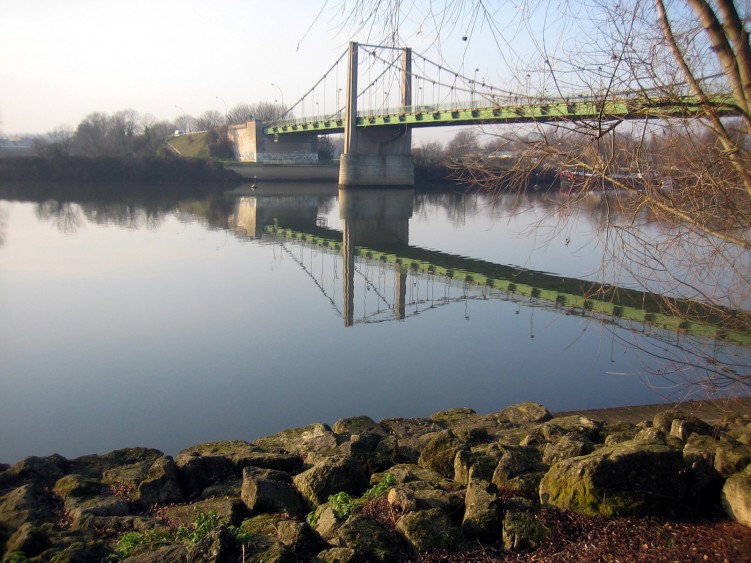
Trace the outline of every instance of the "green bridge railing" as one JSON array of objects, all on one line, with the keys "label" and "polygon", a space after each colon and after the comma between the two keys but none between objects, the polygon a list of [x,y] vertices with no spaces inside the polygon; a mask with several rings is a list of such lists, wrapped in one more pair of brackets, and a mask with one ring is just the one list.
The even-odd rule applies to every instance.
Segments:
[{"label": "green bridge railing", "polygon": [[[660,118],[679,116],[701,115],[709,109],[695,96],[677,96],[670,98],[657,98],[635,97],[631,99],[616,99],[601,101],[590,99],[575,99],[564,101],[518,103],[480,107],[454,107],[450,105],[430,106],[412,106],[397,108],[382,114],[358,113],[357,127],[406,125],[418,127],[504,123],[549,122],[566,120],[603,119],[630,119],[647,117]],[[344,131],[345,119],[339,115],[330,116],[320,115],[286,120],[266,125],[263,129],[264,134],[273,135],[296,133],[316,133],[321,134],[340,133]],[[738,108],[732,95],[717,95],[711,97],[709,102],[713,111],[722,114],[738,114]]]}]

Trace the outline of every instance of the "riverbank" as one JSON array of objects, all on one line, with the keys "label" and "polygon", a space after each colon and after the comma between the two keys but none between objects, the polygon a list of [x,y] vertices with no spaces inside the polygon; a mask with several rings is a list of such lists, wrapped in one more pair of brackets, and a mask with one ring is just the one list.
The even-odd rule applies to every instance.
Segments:
[{"label": "riverbank", "polygon": [[724,418],[731,416],[740,416],[751,413],[751,396],[746,397],[734,397],[725,399],[694,401],[688,401],[681,403],[661,403],[646,405],[579,410],[553,413],[557,416],[567,416],[574,415],[583,416],[612,424],[621,422],[634,424],[647,420],[652,420],[657,414],[670,409],[678,409],[713,425],[720,424]]},{"label": "riverbank", "polygon": [[[57,455],[27,458],[0,471],[0,535],[7,560],[27,560],[234,561],[461,561],[472,560],[599,561],[608,556],[623,560],[689,560],[741,561],[751,550],[751,418],[747,398],[724,404],[691,403],[674,408],[664,405],[597,410],[601,418],[565,413],[553,416],[543,405],[524,402],[484,416],[464,407],[438,412],[427,418],[372,420],[364,416],[342,419],[331,425],[313,424],[249,442],[239,440],[198,444],[171,458],[154,449],[132,448],[67,460]],[[615,419],[618,410],[624,418],[650,416],[635,422]]]}]

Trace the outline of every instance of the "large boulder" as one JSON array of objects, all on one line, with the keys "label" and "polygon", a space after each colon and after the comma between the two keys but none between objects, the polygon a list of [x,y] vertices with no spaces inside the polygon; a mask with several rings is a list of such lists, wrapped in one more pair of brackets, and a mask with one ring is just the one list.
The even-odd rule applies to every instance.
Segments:
[{"label": "large boulder", "polygon": [[252,514],[267,513],[286,513],[294,516],[303,514],[303,503],[298,492],[293,486],[291,477],[283,472],[271,470],[263,470],[255,468],[244,468],[243,473],[243,481],[241,493],[242,500]]},{"label": "large boulder", "polygon": [[535,518],[532,510],[527,509],[523,502],[512,503],[505,511],[502,528],[502,536],[504,549],[508,552],[512,552],[536,549],[547,536],[549,531],[540,521]]},{"label": "large boulder", "polygon": [[296,454],[304,459],[305,463],[313,464],[326,458],[338,455],[338,449],[339,443],[335,434],[326,424],[315,423],[304,427],[285,430],[275,435],[254,440],[253,444],[268,452],[281,451]]},{"label": "large boulder", "polygon": [[72,519],[73,527],[77,528],[81,526],[81,520],[86,516],[122,516],[130,514],[130,507],[128,502],[119,497],[109,493],[102,480],[78,474],[71,474],[63,477],[55,483],[53,490],[64,502],[65,509]]},{"label": "large boulder", "polygon": [[378,563],[395,562],[409,559],[404,557],[397,540],[391,532],[380,523],[366,516],[355,516],[349,520],[337,530],[337,535],[331,540],[338,547],[347,547],[355,552],[357,561],[374,562]]},{"label": "large boulder", "polygon": [[240,500],[231,498],[227,499],[217,499],[202,500],[189,504],[169,506],[162,508],[161,515],[164,520],[179,524],[188,525],[192,524],[197,520],[199,516],[212,513],[218,517],[218,524],[238,526],[243,520],[247,513],[246,508]]},{"label": "large boulder", "polygon": [[223,526],[213,530],[204,536],[195,544],[188,549],[187,560],[191,561],[211,563],[233,563],[239,560],[242,554],[242,545],[235,535],[231,533],[228,528]]},{"label": "large boulder", "polygon": [[504,451],[493,473],[492,482],[499,489],[507,489],[537,496],[539,482],[550,467],[542,462],[540,450],[533,446],[517,446],[515,447],[503,447]]},{"label": "large boulder", "polygon": [[365,471],[370,474],[383,471],[396,464],[398,453],[398,446],[396,438],[380,432],[364,432],[366,433],[352,435],[350,440],[340,446],[341,455],[351,456],[358,461]]},{"label": "large boulder", "polygon": [[26,522],[13,533],[6,543],[5,548],[8,553],[17,552],[22,552],[28,557],[34,557],[51,547],[51,541],[46,529],[30,522]]},{"label": "large boulder", "polygon": [[298,561],[305,561],[325,548],[329,547],[322,537],[305,522],[286,520],[278,524],[276,532],[277,538],[294,553]]},{"label": "large boulder", "polygon": [[466,490],[465,503],[465,512],[461,527],[462,532],[469,538],[473,538],[492,541],[498,539],[501,529],[501,515],[495,487],[491,482],[471,477]]},{"label": "large boulder", "polygon": [[668,446],[629,441],[603,448],[589,455],[563,460],[554,464],[540,482],[539,493],[542,503],[590,515],[602,515],[606,516],[660,514],[683,498],[685,491],[685,483],[681,475],[684,467],[682,452]]},{"label": "large boulder", "polygon": [[457,453],[463,449],[467,448],[467,444],[455,436],[451,430],[444,430],[431,435],[423,447],[418,462],[420,466],[436,472],[445,477],[450,478],[454,477],[454,463]]},{"label": "large boulder", "polygon": [[401,512],[436,509],[457,520],[461,519],[464,503],[464,494],[459,491],[447,490],[423,481],[413,481],[406,483],[399,484],[389,490],[386,498],[388,503],[395,509]]},{"label": "large boulder", "polygon": [[454,460],[454,480],[458,483],[464,485],[468,484],[470,472],[472,472],[476,477],[491,481],[494,472],[504,452],[504,450],[494,445],[483,449],[472,449],[474,450],[463,449],[458,452]]},{"label": "large boulder", "polygon": [[12,466],[6,468],[0,475],[0,490],[20,485],[24,483],[32,482],[47,486],[51,486],[60,478],[68,472],[68,460],[57,454],[45,457],[41,457],[33,456],[25,458]]},{"label": "large boulder", "polygon": [[560,437],[556,442],[547,443],[543,448],[542,463],[549,465],[561,460],[584,455],[592,452],[593,448],[593,444],[587,436],[578,432],[570,432]]},{"label": "large boulder", "polygon": [[357,416],[337,420],[332,427],[334,434],[343,434],[348,436],[367,433],[372,433],[379,434],[383,436],[387,435],[388,431],[382,426],[374,421],[369,416]]},{"label": "large boulder", "polygon": [[178,482],[178,470],[176,464],[172,458],[168,456],[163,456],[154,461],[149,468],[146,478],[140,482],[134,495],[134,500],[138,502],[141,506],[146,507],[155,504],[159,504],[181,502],[184,497]]},{"label": "large boulder", "polygon": [[95,454],[83,456],[70,460],[68,464],[68,472],[83,475],[87,477],[98,478],[102,478],[105,472],[114,468],[144,463],[148,467],[157,459],[164,456],[163,452],[150,448],[135,447],[129,448],[118,449],[102,455]]},{"label": "large boulder", "polygon": [[533,423],[541,423],[549,420],[553,418],[551,414],[546,407],[538,403],[530,402],[527,402],[516,405],[512,405],[493,415],[498,419],[507,421],[511,423],[521,425]]},{"label": "large boulder", "polygon": [[417,463],[423,446],[426,440],[426,436],[445,429],[437,422],[424,418],[407,419],[403,418],[395,418],[393,419],[382,419],[379,424],[391,434],[395,436],[398,442],[399,460],[405,463]]},{"label": "large boulder", "polygon": [[603,422],[594,420],[584,416],[574,415],[557,417],[542,424],[535,429],[539,432],[547,442],[555,442],[565,435],[573,433],[583,436],[593,442],[600,442],[600,431],[604,424]]},{"label": "large boulder", "polygon": [[355,497],[360,496],[369,486],[369,482],[363,469],[353,458],[340,456],[326,458],[306,471],[295,476],[293,480],[294,484],[297,489],[313,508],[327,501],[328,497],[339,492],[345,492]]},{"label": "large boulder", "polygon": [[415,550],[422,552],[431,549],[444,549],[450,551],[464,549],[468,546],[468,542],[459,529],[451,521],[447,515],[438,509],[427,510],[407,513],[398,520],[396,527],[407,539],[411,543]]},{"label": "large boulder", "polygon": [[730,477],[726,481],[723,488],[721,497],[723,506],[728,514],[735,520],[751,527],[751,464],[745,470]]}]

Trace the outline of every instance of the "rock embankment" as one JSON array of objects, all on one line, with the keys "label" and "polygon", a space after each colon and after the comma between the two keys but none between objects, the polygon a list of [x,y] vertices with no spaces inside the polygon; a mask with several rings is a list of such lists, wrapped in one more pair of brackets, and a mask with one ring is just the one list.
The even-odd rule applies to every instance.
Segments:
[{"label": "rock embankment", "polygon": [[722,506],[730,518],[751,527],[751,415],[731,416],[713,425],[679,410],[667,410],[642,423],[607,423],[578,415],[554,417],[540,404],[524,403],[484,416],[465,408],[440,412],[426,419],[385,419],[378,423],[365,416],[343,419],[332,425],[314,424],[250,442],[230,441],[202,444],[180,452],[174,459],[154,449],[133,448],[68,460],[58,455],[27,458],[12,466],[0,466],[0,538],[3,561],[290,561],[406,561],[480,549],[487,555],[539,549],[557,531],[540,515],[552,512],[610,517],[669,516],[715,510]]}]

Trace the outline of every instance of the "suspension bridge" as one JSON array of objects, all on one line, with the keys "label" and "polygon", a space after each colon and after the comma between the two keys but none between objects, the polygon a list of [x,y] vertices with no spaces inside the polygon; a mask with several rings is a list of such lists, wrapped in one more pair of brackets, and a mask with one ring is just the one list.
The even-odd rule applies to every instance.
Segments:
[{"label": "suspension bridge", "polygon": [[[278,144],[272,151],[278,153],[316,139],[321,135],[344,133],[344,149],[340,162],[339,184],[350,186],[414,185],[414,169],[411,157],[411,129],[418,127],[545,122],[568,120],[597,120],[602,121],[683,116],[700,116],[709,111],[725,115],[739,112],[731,95],[716,95],[703,101],[674,85],[671,91],[642,89],[634,91],[544,96],[534,96],[493,86],[475,69],[469,73],[455,71],[407,48],[351,43],[349,47],[312,87],[302,96],[275,122],[255,125],[254,131]],[[263,141],[254,139],[252,146],[256,147]]]}]

